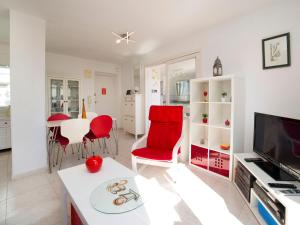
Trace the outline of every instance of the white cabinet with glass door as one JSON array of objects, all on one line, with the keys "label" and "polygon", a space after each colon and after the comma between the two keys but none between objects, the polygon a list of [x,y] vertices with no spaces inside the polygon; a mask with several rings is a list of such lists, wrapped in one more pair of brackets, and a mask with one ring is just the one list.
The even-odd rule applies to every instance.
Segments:
[{"label": "white cabinet with glass door", "polygon": [[57,113],[63,113],[68,115],[72,118],[77,118],[80,110],[80,80],[76,79],[70,79],[58,78],[50,77],[48,83],[49,81],[49,115],[51,115]]}]

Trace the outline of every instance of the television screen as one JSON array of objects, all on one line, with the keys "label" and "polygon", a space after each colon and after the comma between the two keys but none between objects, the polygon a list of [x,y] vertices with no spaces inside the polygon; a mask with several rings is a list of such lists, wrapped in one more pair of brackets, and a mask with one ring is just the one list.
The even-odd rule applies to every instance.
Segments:
[{"label": "television screen", "polygon": [[255,113],[254,136],[254,151],[259,154],[268,159],[275,164],[282,165],[291,169],[300,176],[300,120],[293,119],[269,115],[259,113]]}]

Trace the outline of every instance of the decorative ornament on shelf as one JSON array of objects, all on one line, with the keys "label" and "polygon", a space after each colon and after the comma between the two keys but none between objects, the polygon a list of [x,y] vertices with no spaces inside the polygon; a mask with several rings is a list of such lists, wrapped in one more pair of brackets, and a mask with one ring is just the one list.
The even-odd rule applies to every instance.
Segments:
[{"label": "decorative ornament on shelf", "polygon": [[97,155],[95,156],[93,152],[93,156],[92,156],[88,158],[87,159],[85,163],[87,168],[90,173],[95,173],[99,171],[102,166],[103,158],[102,160],[101,156]]},{"label": "decorative ornament on shelf", "polygon": [[202,117],[202,122],[206,124],[208,121],[208,114],[207,115],[206,113],[202,114],[203,119]]},{"label": "decorative ornament on shelf", "polygon": [[222,92],[221,96],[222,94],[221,101],[222,102],[226,102],[227,92]]},{"label": "decorative ornament on shelf", "polygon": [[222,76],[223,73],[222,68],[222,64],[220,59],[219,58],[218,56],[214,63],[213,68],[213,76]]},{"label": "decorative ornament on shelf", "polygon": [[204,102],[208,102],[207,97],[208,96],[208,92],[206,91],[204,91],[203,94],[204,98]]},{"label": "decorative ornament on shelf", "polygon": [[87,118],[85,106],[84,99],[82,99],[82,119],[86,119]]},{"label": "decorative ornament on shelf", "polygon": [[230,145],[228,144],[221,144],[220,147],[222,150],[229,150],[230,149]]},{"label": "decorative ornament on shelf", "polygon": [[203,138],[200,139],[200,144],[204,145],[205,143],[205,139]]},{"label": "decorative ornament on shelf", "polygon": [[225,126],[229,127],[230,125],[230,121],[227,119],[225,122]]}]

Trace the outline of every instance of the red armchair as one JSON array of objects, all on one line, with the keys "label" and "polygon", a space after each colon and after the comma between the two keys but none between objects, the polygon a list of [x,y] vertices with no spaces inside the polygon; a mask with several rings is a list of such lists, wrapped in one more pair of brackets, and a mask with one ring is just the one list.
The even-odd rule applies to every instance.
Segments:
[{"label": "red armchair", "polygon": [[131,153],[132,155],[132,169],[137,172],[137,163],[151,165],[168,167],[173,165],[177,163],[177,159],[180,152],[180,148],[182,145],[182,135],[183,113],[183,106],[150,106],[149,119],[151,122],[148,134],[144,135],[140,140],[133,144]]}]

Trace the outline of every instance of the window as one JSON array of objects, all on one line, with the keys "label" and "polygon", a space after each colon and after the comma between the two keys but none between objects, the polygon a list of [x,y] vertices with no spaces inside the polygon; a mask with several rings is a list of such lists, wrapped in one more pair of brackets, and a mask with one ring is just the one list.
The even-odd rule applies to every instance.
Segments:
[{"label": "window", "polygon": [[3,107],[10,106],[10,71],[8,67],[0,67],[0,107]]}]

